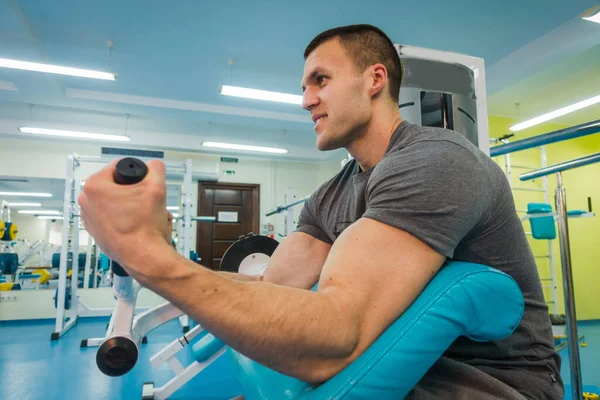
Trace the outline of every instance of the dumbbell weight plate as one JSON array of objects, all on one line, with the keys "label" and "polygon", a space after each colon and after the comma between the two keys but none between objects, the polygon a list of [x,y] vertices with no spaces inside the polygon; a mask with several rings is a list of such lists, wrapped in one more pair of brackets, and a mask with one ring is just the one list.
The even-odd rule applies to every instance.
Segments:
[{"label": "dumbbell weight plate", "polygon": [[13,241],[17,239],[18,232],[18,228],[16,224],[9,222],[10,223],[5,223],[5,231],[2,237],[2,240],[7,241]]},{"label": "dumbbell weight plate", "polygon": [[[240,271],[240,265],[245,264],[252,259],[252,264],[260,264],[262,261],[264,267],[279,244],[276,240],[265,236],[255,235],[250,234],[241,238],[229,247],[222,258],[220,266],[220,271],[247,273]],[[256,269],[252,266],[252,270]]]}]

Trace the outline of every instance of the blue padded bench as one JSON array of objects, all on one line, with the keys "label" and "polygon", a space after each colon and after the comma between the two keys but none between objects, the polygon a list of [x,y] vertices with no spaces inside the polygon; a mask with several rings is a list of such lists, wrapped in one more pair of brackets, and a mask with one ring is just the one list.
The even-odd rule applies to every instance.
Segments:
[{"label": "blue padded bench", "polygon": [[[406,312],[397,320],[356,360],[328,381],[316,387],[299,380],[271,370],[230,348],[226,349],[234,361],[235,375],[243,389],[245,400],[273,400],[286,399],[309,400],[337,399],[352,400],[365,399],[394,400],[404,398],[449,346],[460,336],[466,336],[475,341],[487,341],[503,339],[509,336],[519,324],[524,310],[524,300],[520,289],[511,277],[490,267],[466,262],[448,261]],[[201,362],[223,347],[223,343],[211,334],[205,334],[193,347],[196,359]]]}]

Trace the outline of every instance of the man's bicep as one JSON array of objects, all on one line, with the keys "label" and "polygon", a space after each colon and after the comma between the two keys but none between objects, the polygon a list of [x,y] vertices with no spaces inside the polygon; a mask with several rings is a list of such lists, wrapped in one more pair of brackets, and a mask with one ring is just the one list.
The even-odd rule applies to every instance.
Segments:
[{"label": "man's bicep", "polygon": [[281,242],[273,254],[262,280],[280,285],[309,289],[318,281],[323,266],[332,246],[306,233],[300,232],[294,232]]},{"label": "man's bicep", "polygon": [[445,260],[444,256],[433,250],[426,244],[412,235],[389,225],[367,218],[361,218],[343,232],[333,245],[321,276],[319,287],[319,291],[333,296],[341,308],[340,312],[348,313],[358,326],[359,332],[359,339],[353,359],[361,353],[392,323],[409,307],[437,272]]}]

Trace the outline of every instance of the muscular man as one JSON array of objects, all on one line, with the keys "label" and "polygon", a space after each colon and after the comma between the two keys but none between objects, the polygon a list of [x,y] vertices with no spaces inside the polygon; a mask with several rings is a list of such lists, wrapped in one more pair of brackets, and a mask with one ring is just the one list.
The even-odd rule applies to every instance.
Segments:
[{"label": "muscular man", "polygon": [[[262,278],[210,271],[180,256],[163,240],[168,223],[165,214],[165,172],[163,163],[152,161],[145,181],[131,186],[117,186],[113,181],[114,163],[88,179],[79,200],[86,227],[109,257],[118,260],[137,281],[175,304],[233,348],[268,367],[311,383],[324,382],[354,360],[409,306],[448,258],[490,265],[511,275],[522,288],[526,305],[522,323],[508,339],[480,344],[464,338],[456,340],[408,396],[420,399],[562,399],[563,389],[559,371],[560,358],[553,350],[551,327],[536,267],[514,205],[508,182],[494,162],[459,134],[447,130],[414,126],[402,120],[397,107],[402,76],[402,65],[390,39],[376,27],[362,25],[338,28],[321,33],[307,46],[302,84],[304,95],[303,107],[312,115],[319,150],[345,148],[354,158],[340,173],[320,187],[306,203],[300,216],[298,229],[280,244]],[[308,291],[317,281],[320,285],[317,292]]]}]

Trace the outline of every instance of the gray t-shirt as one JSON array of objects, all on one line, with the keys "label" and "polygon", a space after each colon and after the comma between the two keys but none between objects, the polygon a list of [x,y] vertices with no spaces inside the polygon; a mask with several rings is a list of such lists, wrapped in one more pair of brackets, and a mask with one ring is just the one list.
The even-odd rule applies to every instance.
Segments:
[{"label": "gray t-shirt", "polygon": [[401,229],[420,239],[436,251],[451,259],[488,265],[511,275],[521,287],[525,300],[525,312],[521,323],[511,336],[503,340],[480,343],[461,336],[445,353],[408,396],[417,399],[520,399],[525,398],[546,399],[562,399],[564,390],[560,374],[560,356],[554,351],[551,325],[536,265],[515,207],[510,188],[505,176],[497,164],[460,134],[449,130],[419,126],[403,121],[394,132],[383,159],[373,168],[362,172],[356,160],[352,160],[333,178],[319,187],[306,202],[300,214],[297,230],[330,244],[350,225],[364,216]]}]

